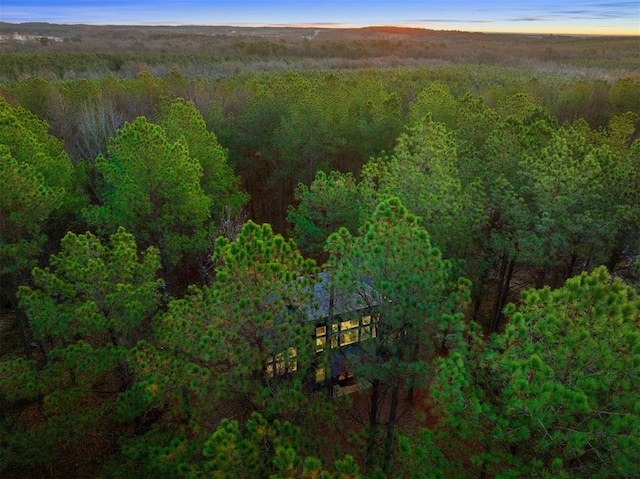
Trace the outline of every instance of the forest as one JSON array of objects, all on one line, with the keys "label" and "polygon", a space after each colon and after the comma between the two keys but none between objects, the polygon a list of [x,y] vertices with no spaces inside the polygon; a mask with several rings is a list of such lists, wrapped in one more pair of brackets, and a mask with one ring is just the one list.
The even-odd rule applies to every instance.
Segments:
[{"label": "forest", "polygon": [[421,478],[637,478],[640,454],[640,37],[597,37],[496,35],[397,28],[342,29],[195,27],[131,27],[0,23],[0,475],[4,478]]}]

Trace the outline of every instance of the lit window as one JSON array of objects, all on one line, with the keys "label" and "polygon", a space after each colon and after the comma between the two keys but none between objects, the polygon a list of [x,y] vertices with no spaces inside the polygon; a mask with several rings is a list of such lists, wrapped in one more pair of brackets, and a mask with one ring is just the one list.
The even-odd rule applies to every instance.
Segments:
[{"label": "lit window", "polygon": [[316,369],[315,378],[316,376],[316,382],[323,382],[325,379],[326,374],[325,373],[325,368],[323,367]]},{"label": "lit window", "polygon": [[340,337],[340,345],[342,346],[352,344],[358,342],[358,328],[350,329],[341,332]]},{"label": "lit window", "polygon": [[341,322],[340,327],[341,331],[343,331],[349,329],[357,328],[359,325],[359,321],[356,319],[352,319],[354,320],[350,320]]},{"label": "lit window", "polygon": [[339,324],[335,323],[331,325],[331,330],[330,345],[332,349],[337,348],[338,346],[338,325]]},{"label": "lit window", "polygon": [[373,319],[373,323],[371,327],[371,337],[375,338],[377,335],[377,329],[376,324],[379,322],[380,318],[380,314],[376,314],[374,318]]},{"label": "lit window", "polygon": [[363,341],[370,338],[371,336],[371,327],[369,326],[363,326],[361,329],[361,341]]},{"label": "lit window", "polygon": [[326,334],[327,330],[326,326],[317,326],[316,329],[316,352],[320,352],[324,350],[326,346]]},{"label": "lit window", "polygon": [[[273,357],[269,358],[266,363],[265,374],[266,372],[267,377],[274,377],[274,368],[276,374],[281,375],[289,372],[293,372],[297,370],[297,349],[294,347],[290,347],[286,352],[278,353],[275,357],[275,362]],[[275,369],[274,366],[274,361],[275,363]]]}]

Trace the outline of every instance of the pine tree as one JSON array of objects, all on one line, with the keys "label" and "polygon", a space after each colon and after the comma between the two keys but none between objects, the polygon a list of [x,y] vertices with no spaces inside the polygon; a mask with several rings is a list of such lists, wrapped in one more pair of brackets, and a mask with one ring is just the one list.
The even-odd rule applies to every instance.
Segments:
[{"label": "pine tree", "polygon": [[210,218],[211,197],[206,194],[201,186],[202,168],[197,159],[190,156],[188,145],[182,140],[170,142],[163,128],[149,122],[145,117],[140,117],[132,123],[127,123],[110,143],[108,157],[99,157],[96,161],[97,170],[102,176],[104,186],[100,194],[100,204],[89,207],[85,213],[88,220],[107,233],[116,230],[119,225],[123,226],[135,236],[137,242],[144,246],[152,245],[158,248],[162,257],[163,276],[166,283],[170,272],[181,262],[185,254],[206,248],[208,237],[207,229]]},{"label": "pine tree", "polygon": [[483,445],[482,451],[471,456],[481,476],[511,477],[518,476],[616,478],[636,476],[640,448],[637,437],[640,420],[637,398],[640,358],[640,303],[636,293],[601,267],[568,280],[564,287],[554,290],[548,288],[524,291],[521,305],[507,307],[508,322],[505,331],[486,344],[473,328],[469,332],[469,337],[452,356],[440,361],[438,376],[432,391],[436,403],[440,405],[450,440]]},{"label": "pine tree", "polygon": [[[152,320],[162,302],[161,281],[156,278],[160,266],[158,252],[151,247],[140,255],[132,235],[120,228],[111,238],[109,245],[103,245],[91,232],[80,236],[70,232],[63,239],[60,252],[50,258],[51,267],[33,269],[33,285],[19,290],[20,306],[25,312],[42,353],[41,361],[10,360],[0,363],[1,388],[0,393],[12,411],[2,423],[3,457],[5,467],[21,467],[34,473],[40,469],[44,475],[60,467],[71,476],[85,476],[92,455],[100,456],[115,445],[114,437],[122,421],[115,407],[135,380],[131,366],[131,348],[148,333]],[[31,419],[25,425],[20,412],[30,411]],[[78,457],[85,448],[90,452],[86,458]],[[70,464],[65,462],[70,456],[78,459]]]},{"label": "pine tree", "polygon": [[[360,342],[362,362],[353,364],[355,376],[368,380],[371,384],[369,391],[369,418],[367,426],[367,462],[370,470],[379,464],[386,472],[390,468],[395,442],[395,429],[398,416],[398,401],[401,388],[406,388],[410,395],[414,388],[425,386],[429,373],[429,362],[425,360],[436,350],[455,340],[461,328],[459,307],[467,300],[468,282],[451,276],[451,263],[443,259],[439,250],[431,244],[427,231],[420,225],[417,217],[409,213],[397,198],[391,198],[379,204],[371,220],[365,223],[359,236],[354,236],[343,228],[329,237],[328,246],[331,253],[330,266],[336,288],[366,298],[372,296],[365,289],[369,283],[378,296],[370,299],[376,311],[376,336]],[[380,421],[386,396],[389,400],[387,423]]]}]

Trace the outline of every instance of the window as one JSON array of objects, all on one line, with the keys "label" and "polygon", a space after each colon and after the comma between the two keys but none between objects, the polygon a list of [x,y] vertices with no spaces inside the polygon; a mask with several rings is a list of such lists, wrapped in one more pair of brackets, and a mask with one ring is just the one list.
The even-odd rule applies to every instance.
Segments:
[{"label": "window", "polygon": [[317,367],[315,374],[316,382],[319,383],[324,381],[326,376],[326,371],[324,367],[319,367],[318,369]]},{"label": "window", "polygon": [[297,350],[295,347],[291,347],[285,352],[279,353],[274,357],[270,357],[267,361],[265,370],[267,377],[274,377],[274,374],[281,375],[291,372],[297,371]]},{"label": "window", "polygon": [[371,316],[364,316],[361,320],[361,335],[360,340],[363,341],[367,339],[374,338],[376,337],[376,329],[375,325],[372,325],[372,320]]},{"label": "window", "polygon": [[340,323],[340,345],[343,346],[355,343],[359,341],[359,320],[356,319],[352,320],[344,321]]},{"label": "window", "polygon": [[359,325],[359,320],[355,319],[351,320],[343,321],[340,324],[340,329],[343,331],[349,329],[357,328]]},{"label": "window", "polygon": [[[375,319],[368,315],[358,319],[351,319],[332,324],[330,329],[329,342],[331,349],[336,348],[339,346],[345,346],[376,337]],[[316,352],[322,352],[326,346],[327,340],[327,328],[323,327],[316,327]]]},{"label": "window", "polygon": [[327,330],[326,326],[317,326],[316,329],[316,352],[321,352],[325,349],[326,345],[326,334]]},{"label": "window", "polygon": [[337,347],[338,345],[338,324],[332,324],[331,327],[331,348],[333,349]]}]

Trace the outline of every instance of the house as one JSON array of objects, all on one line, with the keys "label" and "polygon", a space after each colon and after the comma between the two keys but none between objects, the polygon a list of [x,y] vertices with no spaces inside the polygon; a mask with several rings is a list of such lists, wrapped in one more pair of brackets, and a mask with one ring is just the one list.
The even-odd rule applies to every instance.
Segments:
[{"label": "house", "polygon": [[[363,378],[355,379],[352,370],[353,363],[360,360],[361,343],[377,336],[377,311],[380,295],[364,280],[360,286],[351,291],[342,290],[332,285],[329,273],[324,272],[319,274],[304,305],[298,307],[306,320],[314,324],[314,340],[316,357],[314,377],[310,379],[312,389],[319,389],[323,386],[327,387],[330,396],[340,395],[363,387],[367,381]],[[268,377],[292,373],[297,370],[297,349],[293,347],[266,360],[266,373]]]}]

